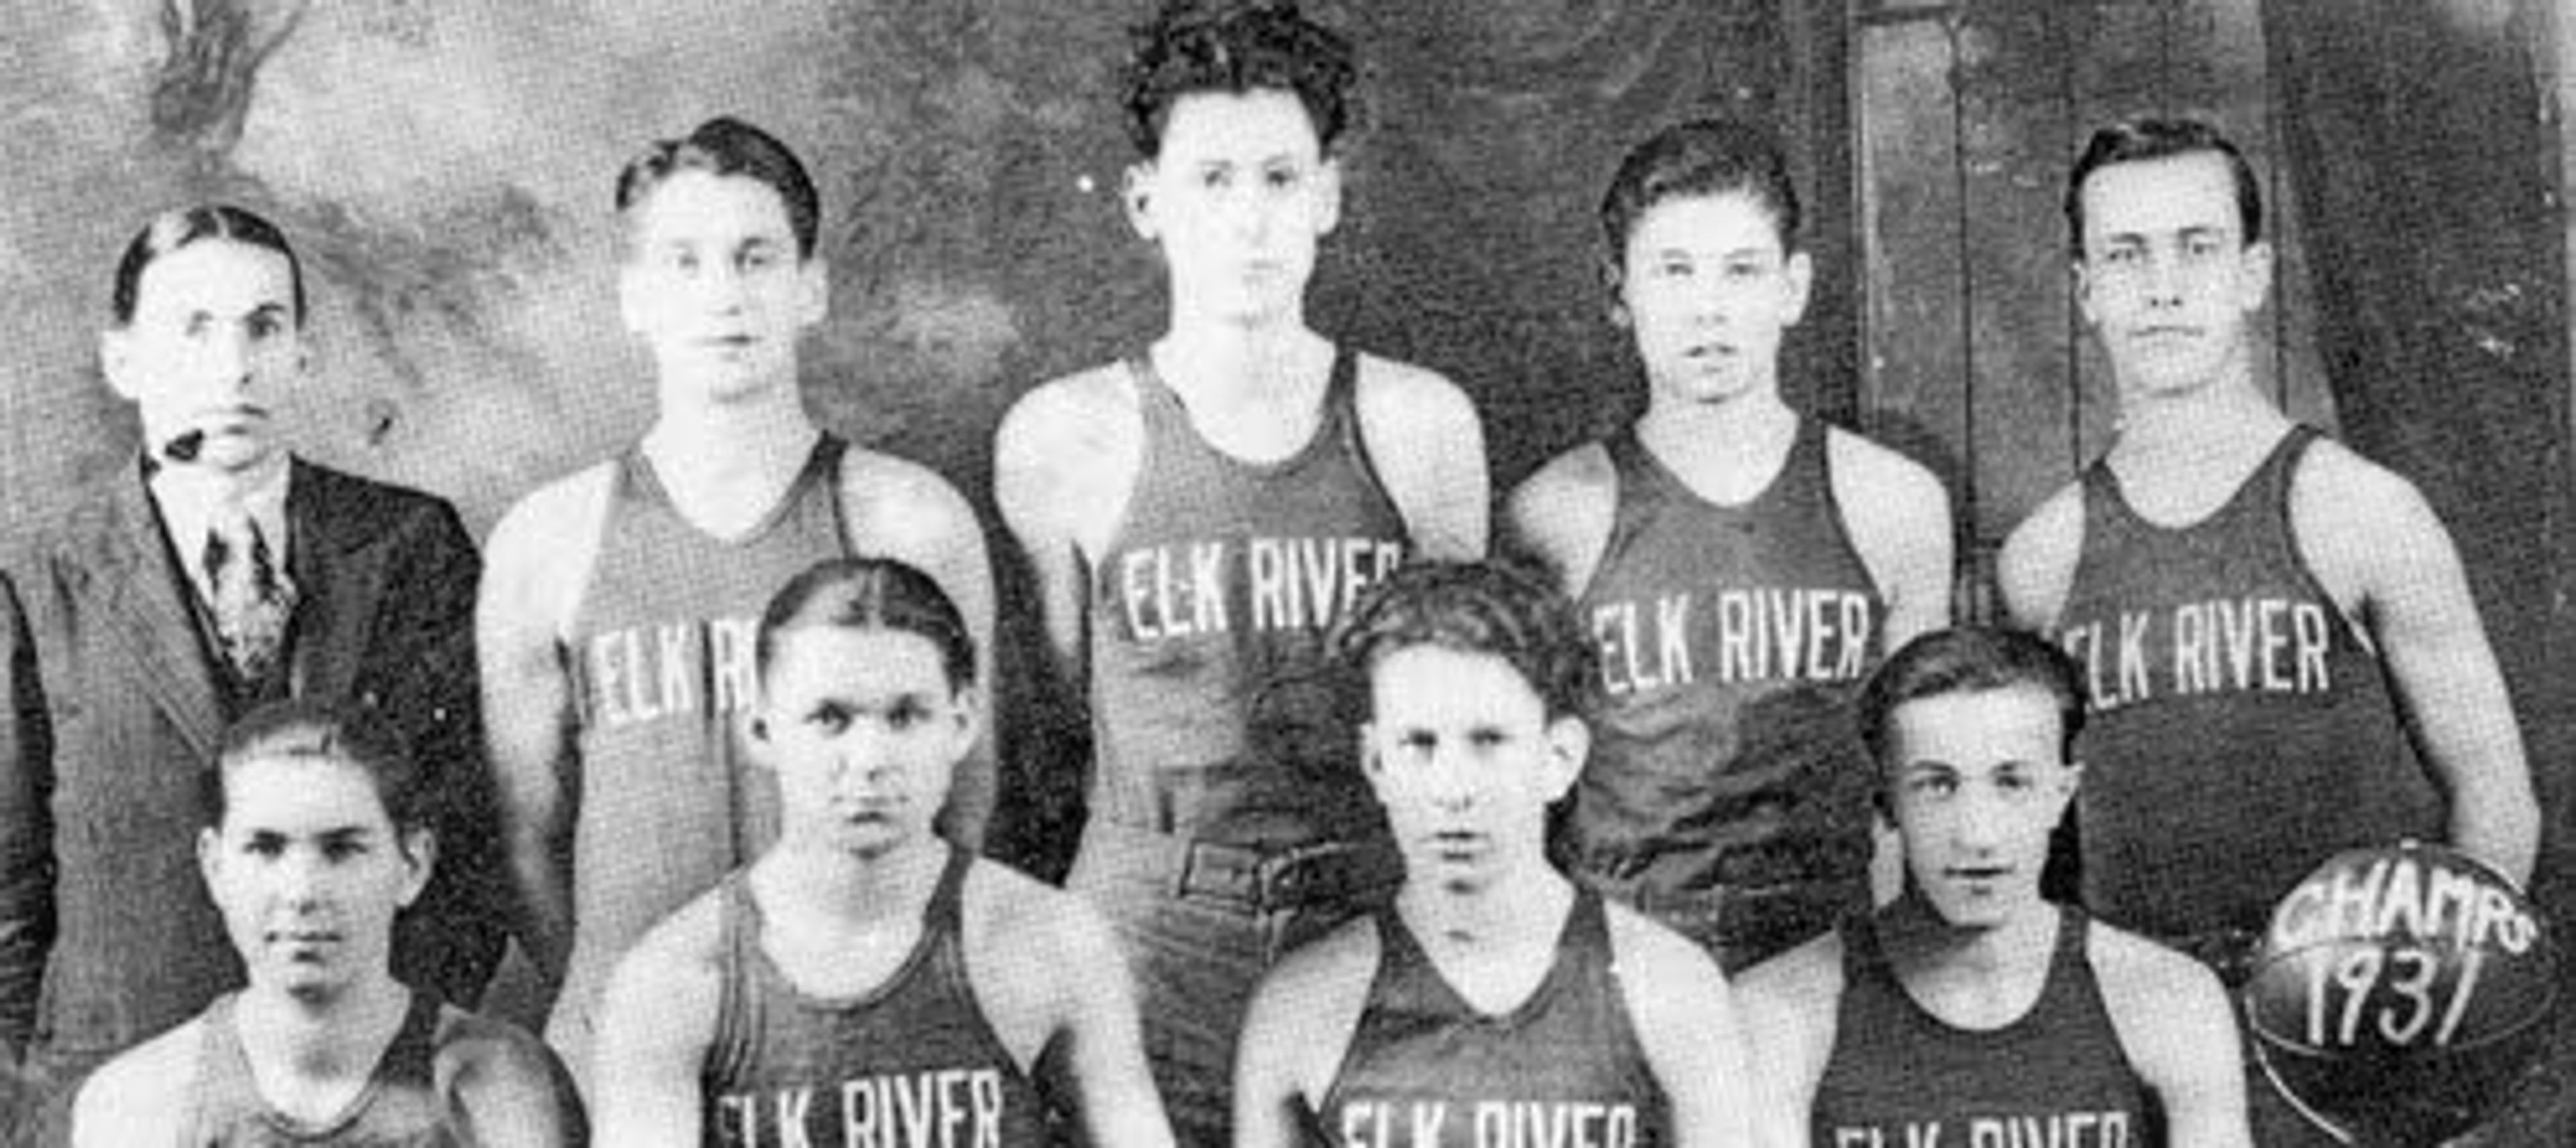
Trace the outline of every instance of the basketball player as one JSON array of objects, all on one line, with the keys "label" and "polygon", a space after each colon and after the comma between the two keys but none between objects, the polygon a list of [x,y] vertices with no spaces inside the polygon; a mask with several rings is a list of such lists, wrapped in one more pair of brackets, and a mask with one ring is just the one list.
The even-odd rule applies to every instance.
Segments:
[{"label": "basketball player", "polygon": [[317,465],[289,449],[287,414],[306,389],[328,385],[308,333],[304,267],[276,224],[242,207],[209,203],[163,213],[134,235],[117,266],[100,353],[104,379],[137,412],[142,449],[0,557],[0,1043],[55,1100],[110,1056],[186,1020],[243,982],[216,908],[202,893],[190,844],[199,824],[194,781],[232,723],[263,703],[293,697],[345,701],[380,711],[418,751],[429,778],[425,811],[448,855],[398,929],[397,976],[458,1003],[474,1002],[501,956],[508,926],[475,686],[471,605],[480,566],[470,534],[445,500]]},{"label": "basketball player", "polygon": [[[624,223],[620,310],[655,362],[659,418],[638,444],[524,498],[495,529],[478,616],[486,706],[514,871],[527,912],[526,939],[543,974],[559,988],[547,1037],[585,1075],[591,1008],[613,962],[652,924],[755,855],[775,834],[775,796],[744,762],[735,726],[757,695],[751,645],[758,611],[776,587],[820,558],[855,552],[901,557],[942,580],[980,635],[990,629],[990,576],[973,512],[947,483],[923,467],[851,445],[811,424],[798,397],[799,338],[826,313],[826,266],[815,249],[819,212],[814,186],[792,152],[760,129],[723,117],[648,148],[621,172],[615,198]],[[948,829],[971,846],[990,798],[989,758],[978,752],[962,771]]]},{"label": "basketball player", "polygon": [[2211,127],[2187,121],[2144,120],[2097,131],[2073,171],[2067,201],[2080,306],[2105,351],[2118,389],[2121,428],[2107,453],[2015,530],[2000,557],[2000,583],[2013,617],[2054,634],[2082,667],[2094,718],[2082,750],[2090,771],[2081,806],[2085,903],[2105,919],[2211,955],[2239,949],[2261,931],[2270,908],[2322,859],[2350,847],[2442,839],[2526,883],[2533,867],[2538,815],[2515,719],[2450,538],[2409,481],[2288,420],[2257,384],[2250,324],[2270,289],[2274,254],[2262,238],[2259,189],[2240,151]]},{"label": "basketball player", "polygon": [[2250,1144],[2235,1022],[2217,977],[2191,959],[2042,899],[2038,888],[2050,841],[2083,773],[2067,754],[2084,721],[2084,696],[2073,666],[2044,639],[2015,631],[1958,628],[1921,637],[1897,651],[1871,679],[1858,701],[1860,731],[1879,767],[1880,803],[1896,824],[1905,864],[1905,887],[1895,901],[1752,970],[1740,981],[1743,1006],[1769,1090],[1803,1112],[1817,1148],[1906,1148],[1919,1145],[2049,1144],[2077,1148],[2244,1148]]},{"label": "basketball player", "polygon": [[81,1087],[74,1109],[74,1145],[522,1145],[539,1148],[586,1143],[585,1121],[565,1071],[538,1040],[514,1027],[461,1010],[394,980],[390,962],[396,911],[419,897],[434,866],[436,839],[428,824],[426,777],[396,736],[355,712],[300,699],[257,710],[227,732],[216,764],[197,773],[206,818],[196,846],[204,878],[249,976],[246,988],[217,999],[203,1014],[107,1063]]},{"label": "basketball player", "polygon": [[1587,750],[1586,710],[1595,696],[1596,655],[1565,600],[1538,582],[1492,564],[1432,563],[1405,568],[1361,602],[1336,638],[1336,651],[1367,689],[1364,770],[1404,853],[1408,876],[1391,904],[1290,955],[1259,987],[1245,1032],[1236,1093],[1237,1145],[1254,1148],[1312,1143],[1420,1148],[1530,1142],[1628,1146],[1745,1144],[1763,1126],[1729,989],[1711,958],[1682,937],[1565,879],[1545,858],[1546,807],[1571,788]]},{"label": "basketball player", "polygon": [[761,620],[756,649],[763,690],[750,730],[782,791],[784,825],[776,846],[653,930],[617,967],[602,1014],[598,1090],[603,1141],[621,1145],[1036,1145],[1055,1114],[1035,1083],[1042,1052],[1062,1057],[1090,1143],[1125,1146],[1171,1144],[1140,1045],[1133,1002],[1110,931],[1080,899],[973,856],[933,835],[931,822],[957,765],[976,738],[973,644],[961,615],[932,580],[901,563],[846,559],[818,564],[783,587]]},{"label": "basketball player", "polygon": [[1088,702],[1094,760],[1061,765],[1089,776],[1088,820],[1069,881],[1108,914],[1141,980],[1148,1052],[1185,1143],[1223,1144],[1232,1039],[1253,983],[1282,948],[1391,889],[1399,870],[1324,682],[1322,634],[1361,589],[1412,556],[1479,556],[1487,545],[1489,496],[1479,423],[1465,395],[1438,375],[1341,346],[1307,326],[1302,303],[1319,244],[1342,213],[1341,148],[1356,73],[1350,45],[1285,1],[1173,0],[1140,33],[1125,79],[1130,132],[1142,155],[1124,186],[1128,220],[1163,256],[1171,302],[1163,336],[1127,359],[1042,385],[1015,405],[996,436],[996,501],[1037,575],[1044,623],[1065,695]]},{"label": "basketball player", "polygon": [[[2233,982],[2275,903],[2326,857],[2353,847],[2442,840],[2527,883],[2537,847],[2538,812],[2515,718],[2451,539],[2411,482],[2288,420],[2258,385],[2250,324],[2270,292],[2274,251],[2263,239],[2259,185],[2239,149],[2207,124],[2146,119],[2098,130],[2072,170],[2067,200],[2079,304],[2113,368],[2121,426],[2108,452],[2013,531],[1999,559],[2000,588],[2014,618],[2054,634],[2082,667],[2094,718],[2082,753],[2091,770],[2080,806],[2084,903],[2101,917],[2203,956]],[[2255,1094],[2262,1143],[2321,1142],[2264,1087]]]},{"label": "basketball player", "polygon": [[1872,848],[1868,765],[1848,734],[1847,692],[1889,647],[1947,622],[1954,552],[1947,495],[1929,471],[1889,450],[1794,411],[1780,396],[1779,345],[1806,307],[1813,266],[1797,244],[1801,208],[1782,153],[1768,133],[1740,123],[1696,120],[1666,128],[1628,153],[1601,204],[1613,320],[1630,330],[1650,395],[1644,416],[1606,442],[1583,445],[1551,461],[1514,492],[1508,509],[1514,549],[1539,560],[1576,601],[1599,644],[1607,701],[1559,843],[1578,878],[1700,940],[1732,971],[1825,929],[1839,912],[1867,905]]}]

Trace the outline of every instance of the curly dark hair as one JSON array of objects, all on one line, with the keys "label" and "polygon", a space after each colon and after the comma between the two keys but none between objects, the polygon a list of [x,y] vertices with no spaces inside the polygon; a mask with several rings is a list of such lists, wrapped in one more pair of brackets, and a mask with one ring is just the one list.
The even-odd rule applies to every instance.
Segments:
[{"label": "curly dark hair", "polygon": [[819,194],[806,168],[786,144],[759,128],[736,118],[720,116],[702,123],[684,137],[655,141],[620,170],[614,201],[619,213],[627,213],[678,172],[692,170],[751,178],[772,188],[781,198],[802,259],[811,259],[817,246],[820,212]]},{"label": "curly dark hair", "polygon": [[1330,153],[1357,117],[1356,83],[1358,71],[1354,49],[1344,37],[1302,15],[1295,0],[1166,0],[1153,20],[1130,30],[1134,45],[1122,81],[1122,98],[1132,142],[1146,159],[1156,158],[1171,109],[1181,96],[1202,92],[1244,93],[1262,88],[1293,93],[1305,109],[1324,151]]},{"label": "curly dark hair", "polygon": [[1585,632],[1571,601],[1544,582],[1513,567],[1496,563],[1443,561],[1409,564],[1367,590],[1334,629],[1330,646],[1348,674],[1350,688],[1364,695],[1367,675],[1381,659],[1399,650],[1424,645],[1499,657],[1519,672],[1543,703],[1549,719],[1590,716],[1598,702],[1601,690],[1598,649]]},{"label": "curly dark hair", "polygon": [[1868,679],[1857,697],[1855,718],[1864,744],[1884,775],[1894,749],[1893,714],[1903,703],[1929,697],[1990,692],[2022,687],[2036,688],[2053,699],[2060,717],[2061,757],[2072,762],[2074,745],[2085,724],[2087,696],[2081,673],[2069,656],[2048,640],[2027,631],[1994,627],[1964,626],[1920,635],[1892,654]]}]

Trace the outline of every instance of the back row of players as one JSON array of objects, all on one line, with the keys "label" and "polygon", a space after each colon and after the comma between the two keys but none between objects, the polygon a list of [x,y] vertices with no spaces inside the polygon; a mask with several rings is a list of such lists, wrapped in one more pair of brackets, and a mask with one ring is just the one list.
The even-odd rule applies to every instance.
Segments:
[{"label": "back row of players", "polygon": [[[143,458],[10,551],[0,603],[0,1033],[59,1107],[101,1062],[226,1002],[82,1094],[188,1078],[306,1130],[388,1091],[364,1085],[454,1019],[378,995],[366,1027],[296,1029],[261,986],[336,960],[361,923],[297,924],[327,897],[226,895],[245,735],[225,729],[288,698],[346,702],[390,725],[429,776],[416,803],[377,778],[384,848],[428,827],[438,863],[394,847],[392,973],[460,1005],[478,1001],[514,932],[552,999],[545,1034],[618,1144],[697,1133],[745,1142],[947,1143],[1051,1077],[1098,1143],[1239,1142],[1432,1143],[1736,1143],[1795,1095],[1820,1142],[1874,1146],[1990,1121],[2052,1121],[2077,1143],[2243,1143],[2247,1098],[2216,977],[2036,895],[2049,829],[2078,800],[2086,909],[2229,970],[2281,892],[2339,848],[2439,838],[2527,880],[2539,822],[2514,719],[2449,539],[2410,483],[2287,421],[2255,384],[2249,324],[2271,287],[2257,185],[2238,150],[2201,124],[2144,120],[2097,132],[2068,181],[2078,299],[2114,370],[2122,427],[2109,453],[2013,534],[1999,564],[2007,608],[2063,648],[1970,630],[1919,642],[1851,719],[1851,689],[1894,649],[1948,626],[1954,559],[1946,494],[1922,467],[1781,402],[1776,355],[1810,288],[1796,195],[1772,140],[1723,122],[1675,125],[1630,152],[1602,204],[1612,319],[1632,333],[1650,405],[1627,431],[1554,459],[1507,500],[1506,542],[1578,610],[1472,560],[1488,550],[1490,496],[1477,415],[1437,374],[1336,346],[1302,320],[1313,255],[1343,209],[1338,158],[1356,71],[1348,45],[1286,4],[1174,5],[1141,32],[1124,90],[1136,146],[1126,214],[1168,268],[1169,328],[1131,358],[1034,389],[999,428],[995,500],[1036,578],[1053,672],[1090,713],[1088,816],[1066,897],[928,845],[926,803],[971,848],[992,806],[991,581],[974,512],[934,473],[819,432],[799,404],[797,341],[827,307],[815,188],[783,145],[729,118],[654,146],[619,175],[621,314],[654,357],[660,419],[631,450],[530,494],[491,535],[487,570],[446,504],[290,458],[271,409],[307,371],[302,269],[277,229],[239,208],[202,207],[154,220],[120,262],[101,363],[143,420]],[[840,1058],[833,1026],[911,1016],[903,1059]],[[1337,666],[1367,671],[1369,719],[1355,738]],[[2293,1142],[2298,1123],[2255,1089],[2262,1144]],[[241,848],[275,862],[304,843],[274,826]],[[1747,1084],[1740,1001],[1766,1083]],[[315,864],[347,863],[346,836],[322,835]]]}]

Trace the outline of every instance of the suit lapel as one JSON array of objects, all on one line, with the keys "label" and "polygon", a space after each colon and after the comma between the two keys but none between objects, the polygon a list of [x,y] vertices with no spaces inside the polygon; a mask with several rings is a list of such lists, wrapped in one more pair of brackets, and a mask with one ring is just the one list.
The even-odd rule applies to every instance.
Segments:
[{"label": "suit lapel", "polygon": [[139,477],[130,475],[118,482],[87,537],[73,539],[75,561],[96,561],[102,627],[141,689],[162,709],[200,758],[210,759],[217,746],[223,722],[214,684],[198,633],[198,624],[183,594],[189,592],[184,574],[172,566],[157,514]]},{"label": "suit lapel", "polygon": [[287,500],[290,540],[289,568],[301,595],[295,622],[293,654],[298,694],[338,698],[347,695],[371,641],[372,620],[385,577],[388,547],[380,544],[385,535],[363,520],[367,512],[332,475],[298,460],[294,464]]}]

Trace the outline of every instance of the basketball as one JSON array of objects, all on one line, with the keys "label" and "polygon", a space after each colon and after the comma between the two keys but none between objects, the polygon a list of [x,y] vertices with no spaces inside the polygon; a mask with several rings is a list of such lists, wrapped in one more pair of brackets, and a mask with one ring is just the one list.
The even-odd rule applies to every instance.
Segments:
[{"label": "basketball", "polygon": [[2355,1144],[2431,1145],[2474,1128],[2500,1108],[2547,1047],[2550,1016],[2557,1002],[2557,952],[2541,915],[2512,883],[2482,863],[2446,848],[2409,842],[2398,847],[2350,850],[2326,861],[2277,904],[2242,994],[2256,1055],[2275,1085],[2317,1123]]}]

